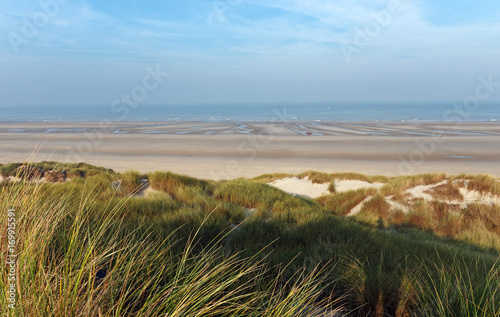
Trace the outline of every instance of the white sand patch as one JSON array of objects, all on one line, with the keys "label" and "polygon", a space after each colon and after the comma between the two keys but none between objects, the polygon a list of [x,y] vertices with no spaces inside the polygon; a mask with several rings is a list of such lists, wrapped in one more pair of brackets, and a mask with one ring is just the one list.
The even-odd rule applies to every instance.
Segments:
[{"label": "white sand patch", "polygon": [[465,206],[471,204],[481,204],[496,205],[500,205],[500,198],[491,194],[492,193],[482,194],[477,191],[473,190],[469,190],[464,188],[459,188],[460,192],[463,196],[464,197],[464,201],[463,203]]},{"label": "white sand patch", "polygon": [[465,201],[469,203],[473,203],[481,201],[485,198],[480,192],[472,190],[469,190],[465,188],[459,188],[460,192],[463,196]]},{"label": "white sand patch", "polygon": [[440,186],[445,185],[449,182],[446,180],[436,184],[416,186],[405,191],[405,193],[410,194],[414,198],[419,199],[423,199],[428,202],[435,201],[443,202],[452,205],[459,205],[462,209],[466,208],[469,204],[477,204],[500,205],[500,198],[489,193],[485,194],[481,194],[480,192],[473,190],[469,190],[466,188],[459,188],[459,190],[462,195],[464,199],[462,201],[456,200],[444,200],[436,199],[426,192]]},{"label": "white sand patch", "polygon": [[360,213],[365,203],[369,201],[374,197],[372,196],[368,196],[368,197],[352,209],[351,210],[351,211],[345,216],[350,217],[354,216]]},{"label": "white sand patch", "polygon": [[287,177],[287,178],[276,180],[267,184],[269,185],[282,190],[288,193],[310,198],[316,198],[321,196],[330,194],[329,190],[328,192],[329,183],[323,184],[315,184],[307,178],[300,179],[296,177]]},{"label": "white sand patch", "polygon": [[370,183],[362,181],[356,180],[340,180],[342,181],[335,180],[335,191],[338,193],[348,192],[349,191],[363,189],[368,189],[372,188],[379,189],[385,184],[381,183]]},{"label": "white sand patch", "polygon": [[404,213],[406,214],[410,211],[409,207],[402,204],[398,202],[392,200],[387,197],[386,198],[387,203],[391,206],[390,209],[391,211],[400,210]]},{"label": "white sand patch", "polygon": [[429,194],[425,192],[428,191],[436,187],[443,186],[441,185],[445,185],[449,182],[445,180],[441,182],[436,184],[428,185],[420,185],[406,190],[405,193],[410,194],[413,198],[418,199],[423,199],[426,201],[432,201],[436,200]]}]

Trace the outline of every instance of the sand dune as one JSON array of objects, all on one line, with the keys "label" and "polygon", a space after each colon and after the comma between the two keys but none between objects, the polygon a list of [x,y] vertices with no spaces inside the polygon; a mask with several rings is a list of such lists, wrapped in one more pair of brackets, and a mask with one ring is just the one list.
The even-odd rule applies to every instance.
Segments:
[{"label": "sand dune", "polygon": [[[460,187],[459,191],[463,199],[440,199],[432,196],[434,190],[444,185],[448,184],[449,180],[445,180],[434,184],[416,186],[405,190],[404,201],[395,201],[393,195],[384,197],[391,210],[399,210],[407,214],[416,200],[423,200],[427,202],[438,201],[453,206],[457,206],[461,209],[466,209],[470,204],[500,205],[500,197],[487,193],[483,193],[465,188]],[[328,188],[331,183],[317,184],[313,184],[307,177],[302,179],[295,177],[287,177],[268,183],[268,185],[278,188],[288,193],[309,198],[317,198],[326,195],[332,195]],[[370,184],[370,183],[357,180],[334,180],[336,191],[333,195],[350,191],[355,191],[361,189],[379,189],[385,184],[379,183]],[[375,197],[370,195],[349,211],[346,216],[350,217],[359,214],[362,210],[365,204]]]},{"label": "sand dune", "polygon": [[[289,193],[310,198],[317,198],[321,196],[331,194],[331,193],[328,189],[331,183],[320,184],[314,183],[307,177],[302,179],[295,177],[286,177],[288,178],[281,179],[268,183],[268,185],[275,187]],[[374,188],[378,189],[384,185],[380,183],[375,183],[373,184],[357,180],[334,180],[335,188],[335,193],[341,193],[353,190]]]}]

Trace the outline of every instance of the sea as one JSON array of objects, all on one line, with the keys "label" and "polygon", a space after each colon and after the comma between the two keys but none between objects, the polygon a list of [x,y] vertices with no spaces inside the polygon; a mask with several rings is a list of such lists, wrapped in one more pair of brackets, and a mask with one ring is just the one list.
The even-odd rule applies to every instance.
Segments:
[{"label": "sea", "polygon": [[60,122],[127,121],[165,121],[232,122],[258,122],[281,121],[314,122],[324,121],[339,122],[379,122],[434,121],[438,122],[457,121],[500,122],[500,103],[476,104],[465,105],[459,102],[418,104],[400,103],[385,104],[341,103],[301,104],[285,103],[263,104],[231,104],[149,105],[130,105],[122,104],[114,106],[109,105],[95,106],[20,106],[16,107],[0,106],[0,122]]}]

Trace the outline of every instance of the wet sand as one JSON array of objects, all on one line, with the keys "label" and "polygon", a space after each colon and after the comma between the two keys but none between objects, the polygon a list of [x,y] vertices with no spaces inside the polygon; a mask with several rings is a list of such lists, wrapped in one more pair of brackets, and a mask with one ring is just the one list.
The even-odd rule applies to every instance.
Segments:
[{"label": "wet sand", "polygon": [[64,162],[84,162],[107,167],[120,171],[131,169],[146,172],[157,170],[166,170],[203,178],[220,179],[257,176],[262,174],[279,172],[296,173],[311,170],[330,172],[344,172],[349,171],[370,174],[381,174],[391,176],[424,172],[469,173],[484,173],[500,176],[500,125],[496,122],[439,123],[435,122],[266,122],[116,122],[110,123],[88,122],[38,122],[12,123],[2,122],[0,126],[0,163],[17,162],[29,159],[36,161],[50,160]]}]

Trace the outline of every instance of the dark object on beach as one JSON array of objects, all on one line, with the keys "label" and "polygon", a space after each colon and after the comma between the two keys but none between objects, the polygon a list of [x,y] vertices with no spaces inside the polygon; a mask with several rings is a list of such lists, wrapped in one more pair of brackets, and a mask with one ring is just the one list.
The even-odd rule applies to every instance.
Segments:
[{"label": "dark object on beach", "polygon": [[98,286],[106,276],[107,274],[107,269],[108,268],[104,267],[100,269],[96,272],[94,283],[95,286]]},{"label": "dark object on beach", "polygon": [[310,132],[305,133],[308,135],[312,135],[312,133]]},{"label": "dark object on beach", "polygon": [[16,175],[20,178],[26,180],[38,180],[44,176],[44,170],[39,168],[28,165],[23,165],[19,167],[18,167],[16,171]]},{"label": "dark object on beach", "polygon": [[48,182],[54,182],[52,183],[61,182],[65,182],[67,177],[67,172],[65,171],[59,171],[53,170],[45,173],[45,177]]}]

